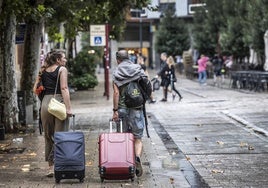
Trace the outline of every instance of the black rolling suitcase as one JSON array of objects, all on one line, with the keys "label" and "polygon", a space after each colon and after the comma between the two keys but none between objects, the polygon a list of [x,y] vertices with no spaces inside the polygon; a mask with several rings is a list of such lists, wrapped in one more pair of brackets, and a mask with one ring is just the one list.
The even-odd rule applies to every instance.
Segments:
[{"label": "black rolling suitcase", "polygon": [[[79,179],[80,183],[84,181],[85,173],[85,145],[84,136],[83,132],[76,132],[72,131],[74,132],[55,132],[54,137],[54,171],[55,179],[56,183],[58,183],[63,179]],[[74,129],[75,121],[75,117],[73,114],[73,131]]]}]

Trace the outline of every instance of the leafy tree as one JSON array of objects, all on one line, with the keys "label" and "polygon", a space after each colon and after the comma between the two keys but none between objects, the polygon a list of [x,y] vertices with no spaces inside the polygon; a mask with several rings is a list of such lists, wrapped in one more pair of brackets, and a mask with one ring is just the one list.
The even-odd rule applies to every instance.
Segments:
[{"label": "leafy tree", "polygon": [[[130,7],[134,6],[143,7],[150,1],[146,0],[139,0],[135,1],[127,0],[105,0],[107,1],[91,0],[84,1],[78,0],[56,0],[0,0],[0,32],[1,36],[0,43],[0,65],[1,91],[0,95],[1,105],[1,120],[9,131],[18,122],[16,118],[18,113],[17,104],[17,96],[16,77],[14,71],[15,60],[14,56],[15,50],[15,29],[16,23],[24,22],[27,26],[25,40],[24,56],[22,68],[21,89],[26,91],[26,104],[31,105],[35,103],[35,99],[31,91],[33,83],[37,74],[39,67],[39,58],[40,42],[43,23],[45,25],[51,39],[55,41],[55,45],[63,48],[68,49],[72,46],[73,40],[78,31],[85,30],[90,24],[107,23],[113,24],[111,33],[115,36],[119,36],[123,30],[127,11]],[[59,32],[61,24],[65,29],[65,35]],[[61,41],[70,41],[66,45]]]},{"label": "leafy tree", "polygon": [[17,113],[18,113],[17,92],[17,85],[15,73],[15,45],[16,23],[17,19],[16,16],[24,12],[25,7],[22,1],[16,0],[7,0],[3,1],[0,1],[0,62],[0,105],[1,111],[0,126],[5,126],[6,132],[10,132],[12,128],[16,128],[18,124]]},{"label": "leafy tree", "polygon": [[182,54],[184,50],[188,50],[190,46],[190,38],[188,33],[188,29],[182,19],[177,18],[175,14],[175,9],[173,6],[169,6],[165,12],[164,11],[164,16],[161,21],[159,27],[159,28],[156,34],[156,49],[158,53],[165,52],[173,56],[180,54]]},{"label": "leafy tree", "polygon": [[206,9],[199,9],[195,14],[194,19],[194,23],[192,29],[193,39],[194,37],[193,45],[196,50],[197,48],[200,54],[204,54],[212,56],[215,52],[215,44],[210,36],[210,32],[207,28],[206,26],[207,22],[206,23],[207,18]]},{"label": "leafy tree", "polygon": [[199,8],[194,16],[193,34],[194,42],[194,47],[202,53],[212,56],[216,53],[221,53],[221,47],[219,42],[221,30],[225,25],[226,24],[224,16],[222,6],[223,8],[223,1],[204,0],[205,6],[200,9]]},{"label": "leafy tree", "polygon": [[230,55],[231,54],[233,55],[233,59],[241,64],[244,58],[249,56],[249,46],[245,43],[244,36],[245,36],[242,28],[244,27],[245,22],[243,21],[243,17],[247,14],[246,10],[246,6],[241,2],[243,1],[234,1],[230,2],[226,0],[225,0],[223,6],[223,10],[226,22],[226,23],[223,28],[222,26],[220,37],[220,42],[223,52],[224,52]]},{"label": "leafy tree", "polygon": [[217,53],[228,53],[234,55],[234,61],[240,63],[244,62],[245,57],[249,57],[249,48],[252,48],[257,54],[260,66],[264,63],[264,42],[263,38],[264,34],[267,29],[268,15],[267,11],[268,5],[268,1],[258,0],[239,0],[235,1],[225,0],[220,1],[208,0],[203,0],[206,4],[205,8],[194,15],[193,35],[194,39],[194,45],[200,52],[208,54]]},{"label": "leafy tree", "polygon": [[248,14],[247,15],[245,20],[245,24],[244,28],[248,28],[243,30],[246,37],[249,46],[257,53],[258,60],[258,64],[262,67],[265,61],[265,55],[264,48],[265,50],[264,39],[264,35],[267,29],[268,21],[268,15],[267,11],[268,5],[268,1],[264,0],[249,0],[251,1],[240,0],[243,2],[247,9]]}]

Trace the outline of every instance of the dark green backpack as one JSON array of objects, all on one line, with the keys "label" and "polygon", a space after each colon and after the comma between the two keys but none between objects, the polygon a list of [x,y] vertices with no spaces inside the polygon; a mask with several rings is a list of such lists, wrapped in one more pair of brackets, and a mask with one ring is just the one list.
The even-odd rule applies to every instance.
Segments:
[{"label": "dark green backpack", "polygon": [[125,93],[124,91],[125,99],[125,105],[129,108],[141,108],[145,101],[142,92],[138,83],[138,81],[132,81],[128,83],[127,84],[125,87]]}]

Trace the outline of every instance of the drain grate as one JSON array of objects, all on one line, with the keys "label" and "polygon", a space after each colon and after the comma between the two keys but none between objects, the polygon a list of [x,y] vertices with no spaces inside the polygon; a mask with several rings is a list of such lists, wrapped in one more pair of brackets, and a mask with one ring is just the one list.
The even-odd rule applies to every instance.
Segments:
[{"label": "drain grate", "polygon": [[20,154],[24,152],[26,148],[7,148],[3,149],[0,149],[0,154]]}]

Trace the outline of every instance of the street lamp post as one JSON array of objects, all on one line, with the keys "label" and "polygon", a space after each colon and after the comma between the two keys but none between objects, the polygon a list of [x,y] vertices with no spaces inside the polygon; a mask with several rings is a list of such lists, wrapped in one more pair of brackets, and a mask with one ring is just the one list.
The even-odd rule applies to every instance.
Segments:
[{"label": "street lamp post", "polygon": [[142,53],[143,44],[142,37],[143,39],[142,32],[142,19],[141,14],[142,10],[139,10],[140,15],[139,16],[139,33],[140,47],[140,53]]}]

